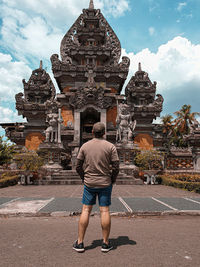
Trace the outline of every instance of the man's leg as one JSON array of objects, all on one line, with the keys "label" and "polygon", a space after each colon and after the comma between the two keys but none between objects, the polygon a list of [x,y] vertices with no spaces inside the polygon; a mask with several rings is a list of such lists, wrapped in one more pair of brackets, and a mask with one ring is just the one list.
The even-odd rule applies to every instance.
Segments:
[{"label": "man's leg", "polygon": [[109,206],[100,206],[101,221],[102,232],[103,238],[103,242],[107,244],[109,243],[109,237],[111,226],[111,219],[109,210]]},{"label": "man's leg", "polygon": [[89,219],[92,208],[92,205],[84,205],[83,203],[82,211],[79,222],[78,231],[78,244],[82,243],[83,242],[86,230],[89,223]]}]

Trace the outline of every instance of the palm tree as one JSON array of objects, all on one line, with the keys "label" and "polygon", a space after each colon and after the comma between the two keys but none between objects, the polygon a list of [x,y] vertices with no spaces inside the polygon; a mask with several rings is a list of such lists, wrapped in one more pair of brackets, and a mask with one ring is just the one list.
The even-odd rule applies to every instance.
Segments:
[{"label": "palm tree", "polygon": [[177,110],[174,114],[178,117],[174,120],[174,125],[177,129],[180,135],[186,135],[190,133],[190,129],[194,122],[196,121],[195,116],[200,114],[197,112],[192,112],[191,114],[191,105],[186,105],[186,104],[182,106],[182,107],[178,112]]},{"label": "palm tree", "polygon": [[169,114],[167,114],[161,118],[163,130],[163,134],[166,136],[172,135],[171,134],[173,130],[173,126],[172,121],[173,117]]}]

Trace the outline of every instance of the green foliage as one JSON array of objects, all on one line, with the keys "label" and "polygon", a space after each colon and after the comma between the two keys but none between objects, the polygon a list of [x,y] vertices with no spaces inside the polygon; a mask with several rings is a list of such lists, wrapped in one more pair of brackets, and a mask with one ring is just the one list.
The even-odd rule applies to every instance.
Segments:
[{"label": "green foliage", "polygon": [[178,188],[184,189],[189,191],[193,191],[197,193],[200,193],[200,175],[184,174],[172,175],[164,174],[166,175],[161,175],[157,178],[160,179],[161,179],[161,183],[164,185],[172,186]]},{"label": "green foliage", "polygon": [[27,150],[27,151],[20,153],[15,156],[15,160],[19,169],[32,172],[37,172],[44,163],[44,162],[43,158],[39,156],[36,152]]},{"label": "green foliage", "polygon": [[188,145],[187,141],[185,140],[184,136],[189,134],[190,132],[191,126],[196,120],[195,116],[200,114],[197,112],[191,112],[191,106],[186,104],[181,107],[181,109],[173,113],[177,116],[176,117],[173,121],[173,117],[169,114],[168,114],[162,117],[162,122],[163,132],[164,136],[168,137],[168,141],[167,144],[169,148],[171,145],[175,145],[177,147],[187,147]]},{"label": "green foliage", "polygon": [[11,174],[8,172],[6,172],[2,174],[0,178],[0,188],[6,187],[10,186],[15,185],[17,184],[20,178],[18,177],[20,176],[15,173]]},{"label": "green foliage", "polygon": [[164,154],[161,152],[154,150],[139,150],[136,154],[135,159],[134,157],[134,162],[136,166],[137,166],[142,170],[160,169],[162,169],[163,164],[162,163],[164,159]]},{"label": "green foliage", "polygon": [[14,154],[15,154],[15,145],[8,143],[8,141],[4,141],[2,136],[0,136],[0,165],[2,165],[10,163],[11,159],[12,159]]}]

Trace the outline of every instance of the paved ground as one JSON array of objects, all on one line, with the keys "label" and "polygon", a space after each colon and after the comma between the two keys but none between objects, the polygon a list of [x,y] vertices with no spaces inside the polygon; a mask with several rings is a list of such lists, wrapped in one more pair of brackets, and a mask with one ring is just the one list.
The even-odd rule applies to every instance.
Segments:
[{"label": "paved ground", "polygon": [[78,217],[38,217],[32,218],[26,217],[0,218],[0,267],[56,267],[89,266],[140,267],[199,267],[200,257],[200,234],[199,230],[200,220],[200,216],[186,216],[182,216],[122,218],[112,217],[112,228],[110,237],[115,249],[106,254],[102,254],[100,250],[101,246],[101,232],[99,220],[99,215],[91,217],[85,240],[86,252],[80,255],[72,249],[72,244],[77,236],[77,229]]},{"label": "paved ground", "polygon": [[[157,185],[129,186],[115,185],[113,189],[113,195],[111,211],[115,213],[119,212],[128,216],[124,217],[112,216],[112,228],[110,237],[115,249],[106,254],[102,254],[100,250],[101,244],[101,233],[99,215],[91,216],[89,227],[85,239],[86,253],[79,255],[72,248],[72,244],[77,236],[78,216],[68,216],[70,211],[73,214],[80,211],[81,205],[82,186],[18,186],[0,189],[0,267],[41,267],[96,266],[159,267],[199,267],[200,257],[200,232],[199,228],[200,222],[200,216],[191,216],[187,214],[200,214],[200,195],[171,187]],[[174,214],[185,214],[185,216],[178,216]],[[148,216],[138,216],[134,214],[144,215],[148,214]],[[94,211],[99,210],[94,206]],[[21,214],[29,216],[17,216]],[[158,216],[164,213],[166,216]],[[167,216],[171,214],[175,216]],[[156,214],[157,216],[150,216]]]},{"label": "paved ground", "polygon": [[[81,209],[81,199],[83,186],[27,186],[17,185],[17,186],[1,189],[0,190],[0,215],[20,215],[18,214],[37,216],[45,215],[47,216],[51,215],[64,216],[75,213],[80,213]],[[110,209],[112,213],[122,214],[126,213],[137,214],[175,214],[179,213],[196,214],[200,215],[200,195],[171,187],[168,187],[160,185],[139,185],[135,186],[115,185],[113,189],[113,193],[112,204]],[[97,205],[93,207],[93,212],[98,212],[98,207]]]}]

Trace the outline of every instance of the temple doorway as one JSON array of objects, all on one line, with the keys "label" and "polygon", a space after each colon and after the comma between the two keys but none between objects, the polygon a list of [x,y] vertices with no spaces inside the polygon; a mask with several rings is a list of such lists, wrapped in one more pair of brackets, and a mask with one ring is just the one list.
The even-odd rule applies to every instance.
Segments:
[{"label": "temple doorway", "polygon": [[95,109],[91,107],[90,107],[85,110],[86,111],[81,112],[80,129],[80,145],[84,144],[86,142],[91,139],[92,139],[92,130],[93,124],[100,121],[100,112],[99,112]]}]

